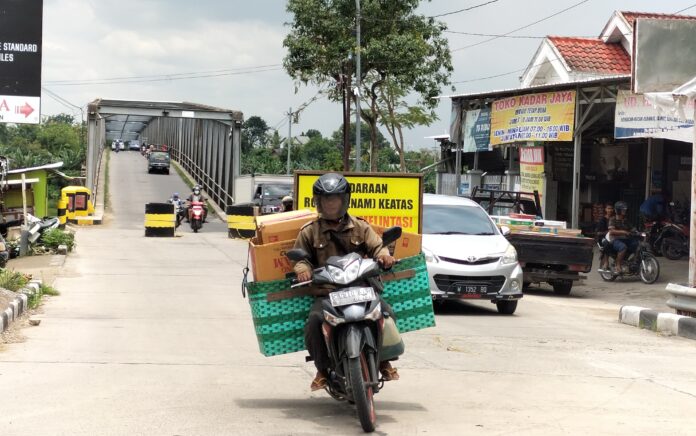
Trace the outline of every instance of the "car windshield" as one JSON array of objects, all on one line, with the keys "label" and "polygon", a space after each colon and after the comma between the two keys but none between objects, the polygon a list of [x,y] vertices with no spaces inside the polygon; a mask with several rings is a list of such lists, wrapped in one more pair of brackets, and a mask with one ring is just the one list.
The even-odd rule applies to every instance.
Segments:
[{"label": "car windshield", "polygon": [[153,152],[151,155],[151,159],[159,161],[164,161],[169,159],[169,154],[164,152]]},{"label": "car windshield", "polygon": [[284,196],[289,195],[292,189],[292,185],[279,184],[277,185],[264,185],[263,190],[265,196]]},{"label": "car windshield", "polygon": [[485,211],[477,207],[454,205],[424,205],[423,228],[423,234],[455,234],[478,235],[492,235],[497,234],[496,230]]}]

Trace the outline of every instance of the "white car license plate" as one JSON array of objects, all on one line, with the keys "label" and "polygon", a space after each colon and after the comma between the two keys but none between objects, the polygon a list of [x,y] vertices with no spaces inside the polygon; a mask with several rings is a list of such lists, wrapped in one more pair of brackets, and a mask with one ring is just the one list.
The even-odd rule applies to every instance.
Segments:
[{"label": "white car license plate", "polygon": [[370,287],[355,287],[353,288],[349,288],[333,292],[329,294],[330,300],[333,307],[342,306],[375,300],[376,298],[374,290]]}]

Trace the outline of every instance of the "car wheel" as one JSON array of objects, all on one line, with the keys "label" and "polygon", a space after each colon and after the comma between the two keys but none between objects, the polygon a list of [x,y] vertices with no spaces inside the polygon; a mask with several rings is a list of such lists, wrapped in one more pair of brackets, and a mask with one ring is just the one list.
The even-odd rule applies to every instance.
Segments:
[{"label": "car wheel", "polygon": [[496,302],[497,309],[500,314],[509,315],[513,315],[516,310],[518,302],[517,300],[507,300],[503,301]]},{"label": "car wheel", "polygon": [[572,289],[573,284],[573,280],[558,280],[552,283],[554,293],[560,295],[569,295]]},{"label": "car wheel", "polygon": [[166,175],[169,175],[170,174],[170,170],[168,169],[165,171]]}]

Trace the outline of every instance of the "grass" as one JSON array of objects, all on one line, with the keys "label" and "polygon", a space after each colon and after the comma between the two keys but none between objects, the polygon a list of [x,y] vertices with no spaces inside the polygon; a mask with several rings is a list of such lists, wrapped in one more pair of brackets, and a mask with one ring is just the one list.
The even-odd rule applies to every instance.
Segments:
[{"label": "grass", "polygon": [[66,245],[68,249],[68,252],[72,251],[75,245],[74,234],[60,229],[51,229],[46,231],[41,238],[42,245],[49,249],[56,251],[60,245]]},{"label": "grass", "polygon": [[11,291],[16,292],[25,287],[29,280],[29,278],[23,274],[12,270],[4,270],[0,271],[0,287]]},{"label": "grass", "polygon": [[37,292],[33,295],[28,298],[28,302],[29,308],[34,309],[39,305],[41,301],[43,296],[46,295],[55,296],[60,295],[60,292],[51,286],[49,285],[41,284]]}]

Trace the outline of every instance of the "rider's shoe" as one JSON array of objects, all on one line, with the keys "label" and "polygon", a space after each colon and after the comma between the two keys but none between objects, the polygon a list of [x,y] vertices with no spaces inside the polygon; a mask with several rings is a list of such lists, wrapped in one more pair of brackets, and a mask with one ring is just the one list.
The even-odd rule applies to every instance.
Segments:
[{"label": "rider's shoe", "polygon": [[310,386],[311,391],[316,391],[321,390],[326,388],[327,384],[327,377],[325,372],[321,371],[317,371],[317,373],[315,377]]},{"label": "rider's shoe", "polygon": [[392,381],[399,380],[400,377],[397,369],[392,367],[389,361],[384,361],[380,363],[380,372],[384,381]]}]

